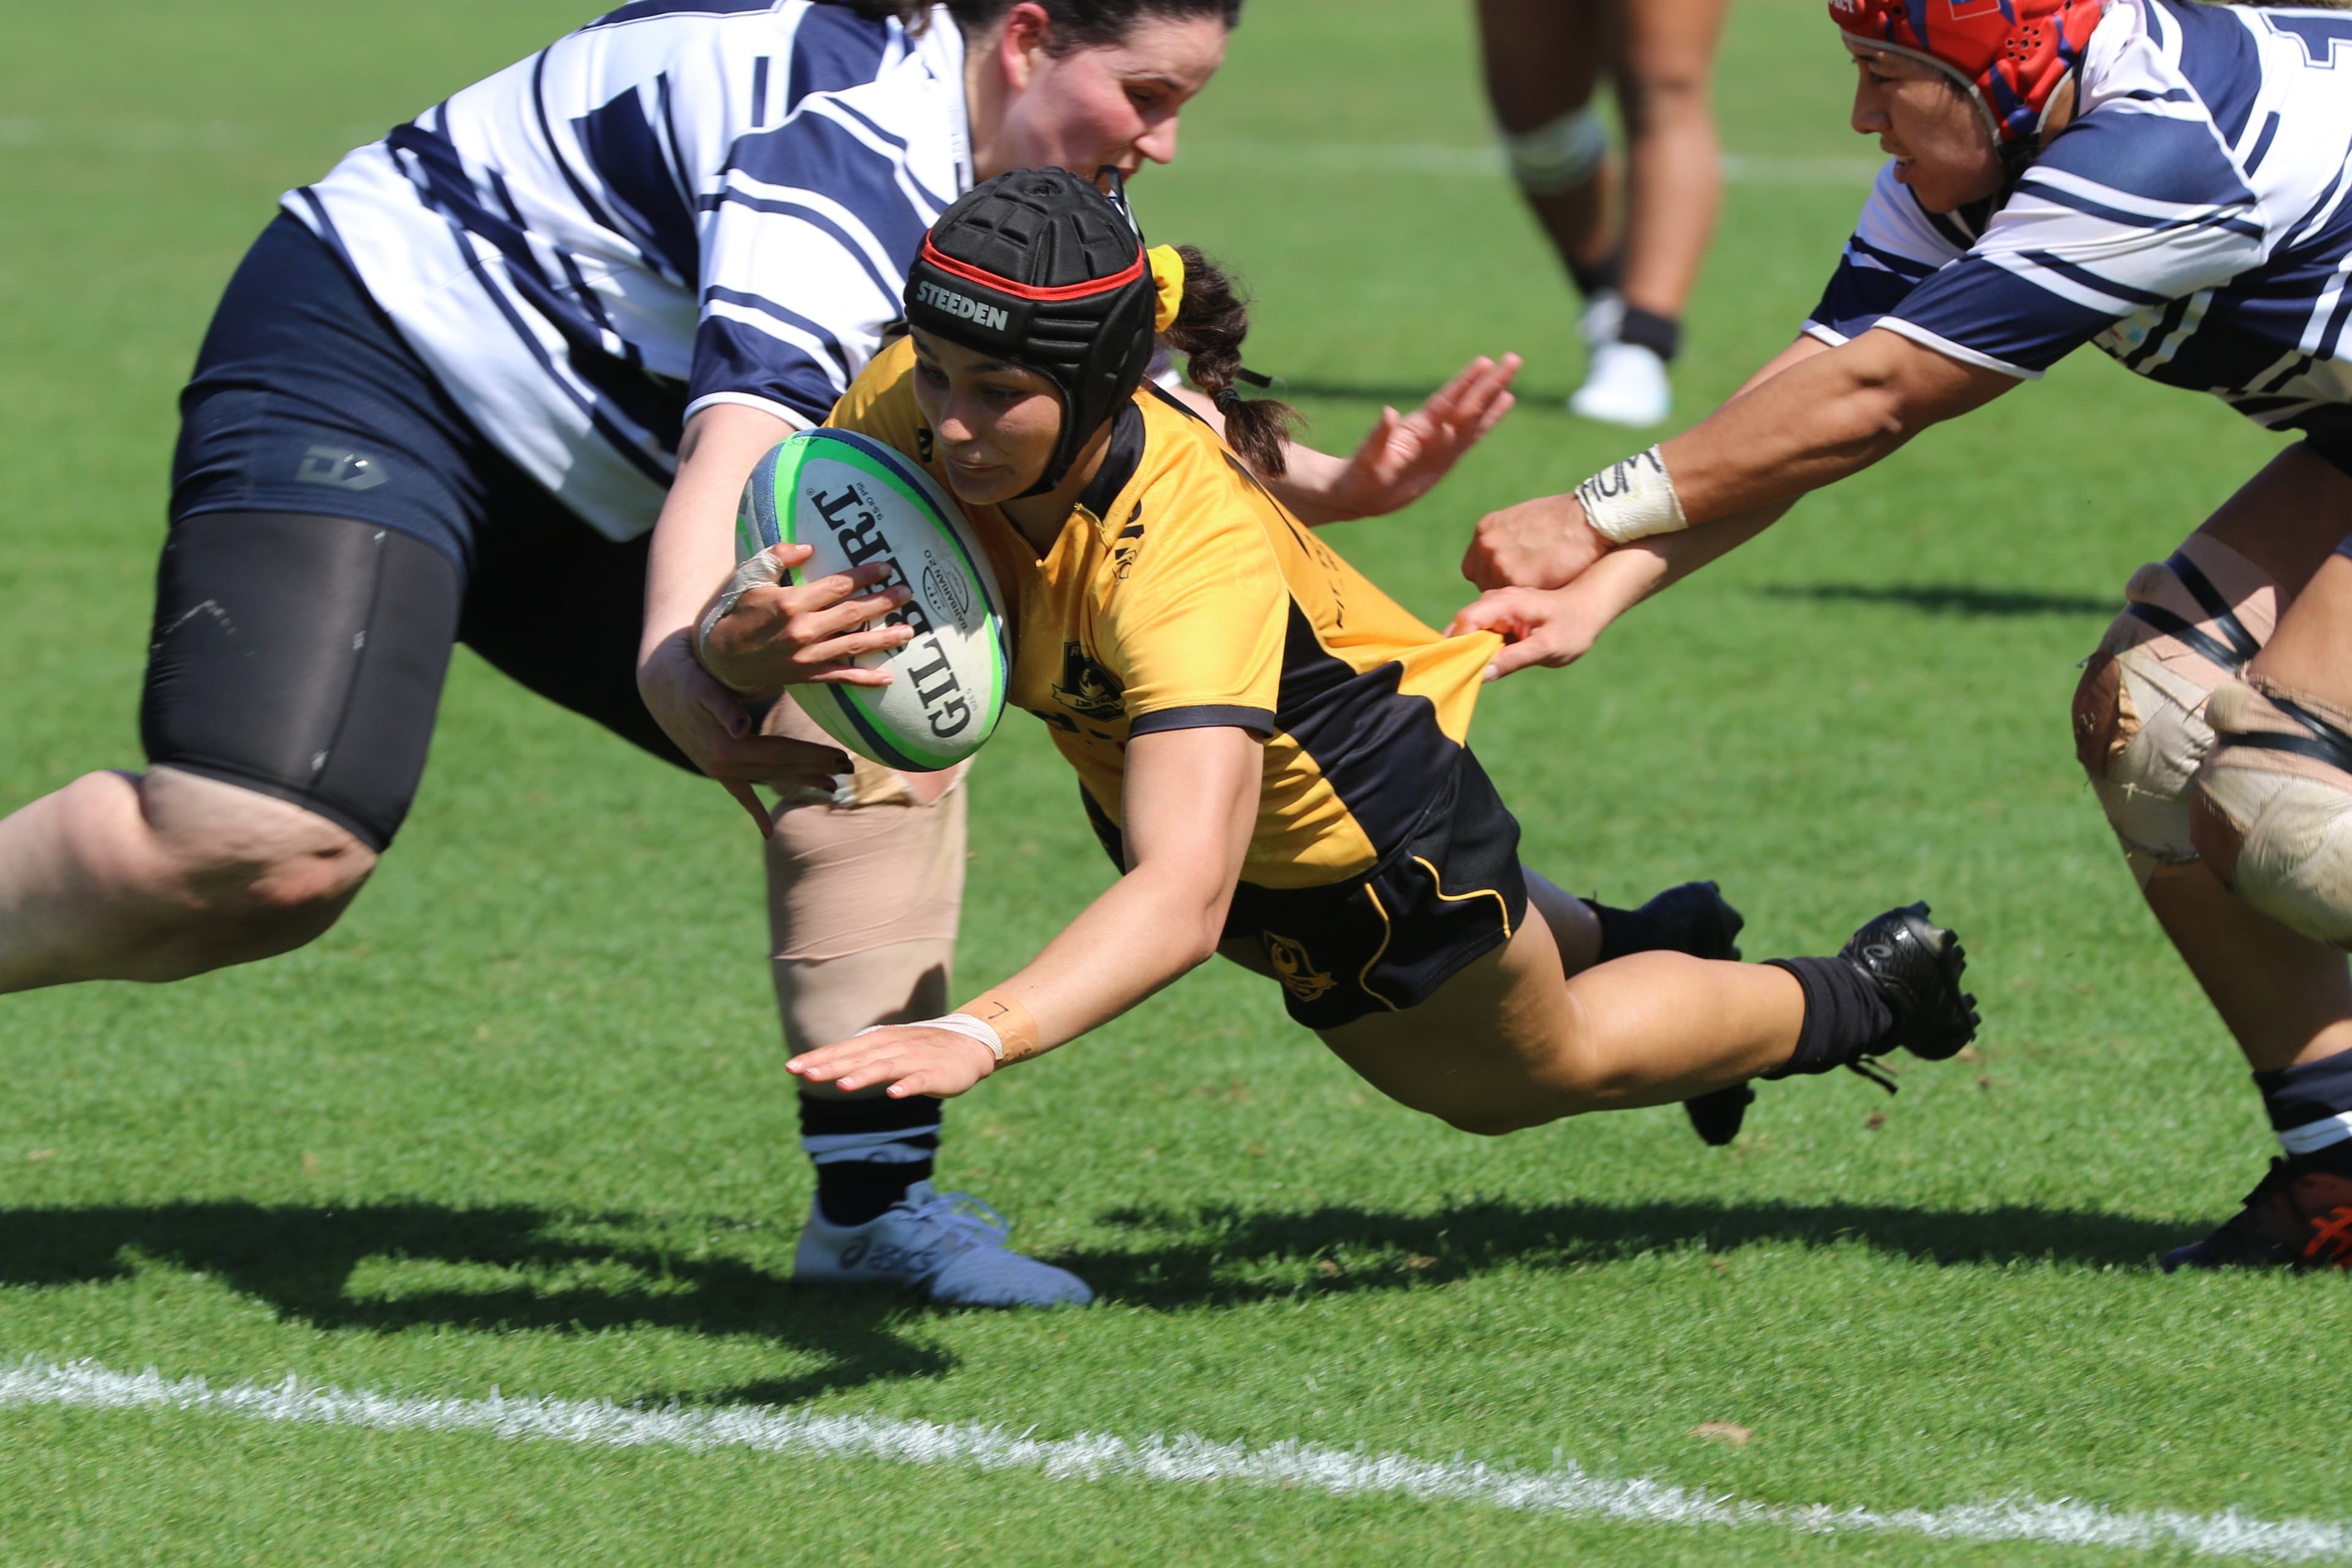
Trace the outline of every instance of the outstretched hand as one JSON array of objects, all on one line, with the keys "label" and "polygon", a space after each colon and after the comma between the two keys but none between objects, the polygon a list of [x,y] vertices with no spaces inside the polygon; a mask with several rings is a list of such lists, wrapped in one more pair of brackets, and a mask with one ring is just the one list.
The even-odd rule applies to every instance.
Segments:
[{"label": "outstretched hand", "polygon": [[1296,472],[1282,497],[1304,520],[1315,524],[1386,514],[1402,509],[1425,494],[1510,411],[1516,401],[1509,388],[1523,362],[1515,353],[1497,361],[1480,355],[1409,416],[1388,406],[1352,455],[1318,476]]},{"label": "outstretched hand", "polygon": [[1574,492],[1538,498],[1487,514],[1479,521],[1462,564],[1463,576],[1483,590],[1516,587],[1549,589],[1566,586],[1609,551],[1611,542],[1591,528]]},{"label": "outstretched hand", "polygon": [[1554,590],[1507,587],[1489,591],[1456,614],[1448,628],[1449,637],[1481,630],[1499,633],[1507,640],[1488,666],[1485,679],[1489,682],[1531,666],[1565,667],[1585,655],[1614,616],[1614,610],[1600,595],[1573,586]]},{"label": "outstretched hand", "polygon": [[875,1028],[789,1059],[786,1069],[807,1082],[833,1084],[849,1093],[885,1083],[887,1095],[897,1100],[923,1094],[947,1099],[963,1094],[993,1072],[996,1058],[984,1044],[955,1031],[915,1026],[896,1026]]}]

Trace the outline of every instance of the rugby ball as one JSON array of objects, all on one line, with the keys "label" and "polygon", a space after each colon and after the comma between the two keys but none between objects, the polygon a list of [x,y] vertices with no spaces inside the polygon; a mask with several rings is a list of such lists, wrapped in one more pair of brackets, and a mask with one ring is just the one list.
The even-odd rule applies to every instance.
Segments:
[{"label": "rugby ball", "polygon": [[786,575],[796,585],[862,565],[887,562],[912,597],[879,623],[909,625],[915,635],[898,648],[861,656],[856,662],[894,675],[886,688],[807,683],[786,689],[810,718],[844,746],[875,762],[905,771],[939,771],[969,757],[990,735],[1003,714],[1012,650],[997,584],[958,506],[919,464],[882,442],[848,431],[820,428],[798,432],[764,455],[748,480],[737,518],[739,559],[780,542],[810,544],[815,553]]}]

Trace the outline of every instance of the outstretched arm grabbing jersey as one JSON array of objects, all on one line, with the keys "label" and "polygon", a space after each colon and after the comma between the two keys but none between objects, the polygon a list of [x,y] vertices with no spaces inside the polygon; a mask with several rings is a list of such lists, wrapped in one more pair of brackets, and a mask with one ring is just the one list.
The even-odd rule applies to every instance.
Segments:
[{"label": "outstretched arm grabbing jersey", "polygon": [[1969,412],[2018,384],[2010,374],[1951,358],[1887,330],[1872,330],[1834,348],[1811,337],[1798,339],[1703,424],[1654,448],[1686,528],[1626,539],[1622,547],[1597,529],[1578,492],[1534,500],[1483,518],[1464,563],[1465,576],[1489,591],[1458,615],[1452,630],[1497,630],[1512,639],[1494,662],[1493,677],[1533,665],[1564,666],[1582,655],[1607,625],[1636,603],[1759,533],[1808,492],[1849,476],[1891,454],[1927,426]]},{"label": "outstretched arm grabbing jersey", "polygon": [[[1474,606],[1465,620],[1522,635],[1499,670],[1572,659],[1598,619],[1738,541],[1716,530],[1751,534],[1800,496],[1877,461],[1927,425],[1970,410],[2094,341],[2138,373],[2204,386],[2254,364],[2253,380],[2225,395],[2258,419],[2305,405],[2326,387],[2291,384],[2315,363],[2289,342],[2226,353],[2212,296],[2267,267],[2281,279],[2248,293],[2263,300],[2326,258],[2292,254],[2303,241],[2268,227],[2268,210],[2305,211],[2310,192],[2280,190],[2267,205],[2253,186],[2285,179],[2287,165],[2223,152],[2212,127],[2181,106],[2200,103],[2166,22],[2143,6],[2049,0],[2031,26],[2000,16],[1908,43],[1906,11],[1871,4],[1833,7],[1858,74],[1852,124],[1891,153],[1805,334],[1828,351],[1799,346],[1696,429],[1592,477],[1572,496],[1549,498],[1484,519],[1464,569],[1483,588],[1559,589],[1614,548],[1696,527],[1709,541],[1646,545],[1585,593],[1562,599],[1514,595]],[[2315,187],[2330,170],[2306,170]]]}]

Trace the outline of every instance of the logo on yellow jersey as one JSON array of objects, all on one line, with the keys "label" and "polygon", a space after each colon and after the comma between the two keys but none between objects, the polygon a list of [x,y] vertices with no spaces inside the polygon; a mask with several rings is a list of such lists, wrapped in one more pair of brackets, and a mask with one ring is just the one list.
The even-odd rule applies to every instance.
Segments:
[{"label": "logo on yellow jersey", "polygon": [[1089,656],[1082,644],[1073,641],[1065,643],[1065,659],[1060,681],[1052,688],[1053,696],[1063,704],[1087,718],[1105,722],[1118,722],[1125,718],[1122,687],[1111,672]]},{"label": "logo on yellow jersey", "polygon": [[1302,1002],[1313,1002],[1336,987],[1336,981],[1328,973],[1318,971],[1302,943],[1273,932],[1262,931],[1260,936],[1271,966],[1286,988]]},{"label": "logo on yellow jersey", "polygon": [[1142,509],[1141,503],[1138,501],[1114,543],[1113,553],[1113,568],[1115,578],[1126,581],[1131,574],[1140,551],[1145,529],[1140,520]]}]

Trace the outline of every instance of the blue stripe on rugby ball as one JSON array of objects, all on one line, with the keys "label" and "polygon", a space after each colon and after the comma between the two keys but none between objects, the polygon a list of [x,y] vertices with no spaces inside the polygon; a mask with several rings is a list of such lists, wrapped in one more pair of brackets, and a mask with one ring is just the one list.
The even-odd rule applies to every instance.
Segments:
[{"label": "blue stripe on rugby ball", "polygon": [[[874,761],[902,771],[916,772],[938,771],[942,764],[931,760],[909,755],[875,727],[869,716],[853,700],[843,700],[843,694],[856,689],[833,684],[816,688],[793,687],[795,696],[804,693],[827,706],[831,714],[852,732],[847,735],[826,720],[827,714],[810,713],[835,738]],[[812,709],[809,700],[802,701],[804,711]]]},{"label": "blue stripe on rugby ball", "polygon": [[[867,689],[834,685],[792,687],[792,696],[817,724],[841,744],[886,765],[910,771],[933,771],[955,764],[976,751],[1001,721],[1009,678],[1010,637],[1001,609],[1001,593],[984,554],[972,548],[961,512],[926,471],[897,450],[871,438],[848,430],[814,429],[795,433],[762,460],[771,470],[748,489],[749,512],[772,517],[775,539],[793,541],[802,469],[811,461],[830,458],[861,473],[922,513],[937,538],[950,548],[955,564],[977,592],[989,653],[986,669],[968,672],[962,693],[972,705],[972,723],[951,745],[932,749],[911,743],[885,722]],[[811,561],[808,570],[793,569],[789,575],[795,584],[832,569]],[[895,653],[860,661],[885,667],[898,656]],[[823,550],[834,542],[829,535],[808,540]]]}]

